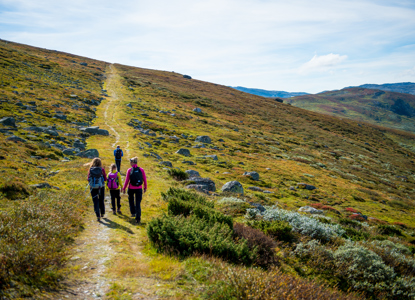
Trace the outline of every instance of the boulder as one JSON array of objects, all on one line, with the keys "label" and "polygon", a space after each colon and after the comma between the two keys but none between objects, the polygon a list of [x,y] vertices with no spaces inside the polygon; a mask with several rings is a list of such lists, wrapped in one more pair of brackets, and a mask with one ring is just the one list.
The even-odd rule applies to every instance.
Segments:
[{"label": "boulder", "polygon": [[191,155],[189,150],[184,148],[182,148],[177,151],[176,152],[176,153],[187,157]]},{"label": "boulder", "polygon": [[74,147],[82,150],[85,150],[86,145],[78,140],[78,142],[76,139],[73,145]]},{"label": "boulder", "polygon": [[101,129],[100,130],[98,126],[93,126],[85,128],[80,128],[81,131],[84,131],[91,134],[95,134],[107,136],[109,135],[109,132],[107,130]]},{"label": "boulder", "polygon": [[299,188],[308,190],[312,190],[317,189],[315,186],[304,183],[298,183],[297,186]]},{"label": "boulder", "polygon": [[192,161],[182,161],[183,164],[193,165],[197,165]]},{"label": "boulder", "polygon": [[150,148],[152,148],[152,144],[148,142],[144,142],[144,144],[148,146]]},{"label": "boulder", "polygon": [[195,142],[205,143],[210,144],[211,142],[211,138],[208,136],[198,136],[197,138],[196,136]]},{"label": "boulder", "polygon": [[88,149],[88,150],[80,152],[77,154],[75,155],[84,158],[88,158],[92,159],[98,157],[99,157],[99,153],[97,149]]},{"label": "boulder", "polygon": [[171,162],[169,161],[163,161],[158,164],[162,165],[172,168],[173,166]]},{"label": "boulder", "polygon": [[5,139],[8,141],[19,142],[26,142],[26,140],[17,136],[13,135]]},{"label": "boulder", "polygon": [[75,155],[78,151],[79,153],[79,149],[72,149],[68,148],[66,149],[65,149],[61,152],[65,155]]},{"label": "boulder", "polygon": [[55,114],[54,117],[55,118],[62,120],[66,120],[67,118],[67,116],[63,114]]},{"label": "boulder", "polygon": [[194,170],[186,170],[185,173],[187,173],[189,176],[189,178],[197,177],[201,177],[200,176],[199,172],[198,172]]},{"label": "boulder", "polygon": [[193,182],[193,183],[189,185],[186,186],[186,188],[193,189],[195,189],[202,192],[214,192],[216,191],[216,187],[214,182],[211,179],[207,178],[194,177],[188,180]]},{"label": "boulder", "polygon": [[298,211],[312,214],[323,214],[325,213],[321,210],[319,210],[309,206],[305,206],[298,209],[300,210]]},{"label": "boulder", "polygon": [[188,75],[183,75],[183,78],[188,79],[192,79],[192,77]]},{"label": "boulder", "polygon": [[52,136],[59,136],[59,133],[55,130],[50,129],[46,129],[45,131],[44,129],[44,133],[48,134]]},{"label": "boulder", "polygon": [[1,119],[0,118],[0,123],[6,126],[10,126],[14,127],[16,126],[15,124],[16,120],[12,117],[5,117]]},{"label": "boulder", "polygon": [[253,180],[258,181],[259,179],[259,174],[256,172],[245,172],[244,171],[243,176],[248,176],[252,178]]},{"label": "boulder", "polygon": [[202,113],[202,110],[199,108],[194,108],[193,111],[197,113]]},{"label": "boulder", "polygon": [[250,202],[248,202],[249,204],[259,210],[261,213],[266,211],[266,209],[261,204]]},{"label": "boulder", "polygon": [[231,192],[235,193],[244,194],[244,192],[242,184],[237,181],[232,181],[225,183],[221,190],[224,192]]}]

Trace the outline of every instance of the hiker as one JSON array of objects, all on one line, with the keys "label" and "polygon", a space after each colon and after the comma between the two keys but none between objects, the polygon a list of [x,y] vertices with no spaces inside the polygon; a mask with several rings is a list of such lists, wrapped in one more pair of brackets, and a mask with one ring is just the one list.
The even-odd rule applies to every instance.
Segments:
[{"label": "hiker", "polygon": [[[129,201],[131,216],[135,218],[137,224],[140,224],[141,220],[141,202],[143,194],[147,189],[147,182],[145,173],[143,169],[138,167],[137,164],[138,159],[139,158],[135,157],[130,159],[131,168],[127,170],[125,182],[123,188],[123,192],[125,195],[125,191],[128,185],[128,191]],[[144,190],[142,189],[144,184]]]},{"label": "hiker", "polygon": [[117,167],[118,172],[120,172],[121,160],[123,156],[123,152],[119,145],[118,145],[116,149],[114,151],[115,162]]},{"label": "hiker", "polygon": [[[122,182],[121,174],[117,171],[117,167],[115,164],[111,164],[110,168],[110,172],[108,175],[107,186],[110,192],[112,209],[114,216],[117,212],[121,215],[121,209],[120,211],[121,206],[120,201],[120,194]],[[115,201],[117,198],[117,207]]]},{"label": "hiker", "polygon": [[94,210],[96,214],[98,222],[102,218],[103,218],[105,214],[105,206],[104,202],[105,192],[105,181],[107,181],[106,173],[104,168],[102,167],[102,163],[100,158],[94,158],[91,163],[90,168],[88,172],[88,181],[92,198],[94,205]]}]

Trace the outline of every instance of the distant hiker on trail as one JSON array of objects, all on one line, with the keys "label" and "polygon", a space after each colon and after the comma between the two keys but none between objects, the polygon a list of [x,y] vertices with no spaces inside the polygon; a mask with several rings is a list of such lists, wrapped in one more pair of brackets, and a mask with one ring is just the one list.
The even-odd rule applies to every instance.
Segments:
[{"label": "distant hiker on trail", "polygon": [[[125,194],[126,187],[128,186],[128,191],[130,210],[132,217],[135,217],[136,223],[140,225],[141,219],[141,202],[143,194],[147,189],[147,182],[145,173],[143,169],[137,166],[138,157],[135,157],[130,159],[131,168],[127,170],[125,182],[123,188],[123,193]],[[144,186],[144,192],[143,189],[143,184]]]},{"label": "distant hiker on trail", "polygon": [[[117,211],[120,215],[121,213],[121,209],[120,211],[121,206],[120,201],[120,193],[122,184],[122,180],[120,172],[117,172],[117,167],[115,164],[111,164],[110,168],[110,172],[108,176],[107,186],[110,192],[112,209],[114,215],[115,215]],[[117,207],[115,201],[117,198]]]},{"label": "distant hiker on trail", "polygon": [[94,205],[94,210],[96,214],[98,222],[100,218],[105,216],[105,205],[104,201],[105,195],[105,181],[107,181],[106,173],[104,168],[102,167],[102,163],[100,158],[94,158],[91,163],[90,168],[88,172],[88,182],[90,189],[91,194]]},{"label": "distant hiker on trail", "polygon": [[116,149],[114,151],[115,162],[117,167],[118,172],[120,172],[121,160],[123,156],[123,152],[119,145],[118,145]]}]

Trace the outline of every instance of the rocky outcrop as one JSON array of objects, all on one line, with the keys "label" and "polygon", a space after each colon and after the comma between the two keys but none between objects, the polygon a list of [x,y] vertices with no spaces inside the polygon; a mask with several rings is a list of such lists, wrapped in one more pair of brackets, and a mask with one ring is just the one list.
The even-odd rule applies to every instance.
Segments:
[{"label": "rocky outcrop", "polygon": [[237,181],[231,181],[226,183],[225,184],[220,191],[225,192],[231,192],[233,193],[244,194],[244,192],[243,187],[241,183]]},{"label": "rocky outcrop", "polygon": [[186,188],[198,190],[198,191],[207,193],[208,192],[214,192],[216,191],[216,187],[214,182],[211,179],[207,178],[194,177],[188,180],[193,182],[193,183],[189,185],[186,186]]},{"label": "rocky outcrop", "polygon": [[81,152],[75,155],[83,158],[87,158],[92,159],[98,157],[99,157],[99,153],[97,149],[88,149],[88,150]]},{"label": "rocky outcrop", "polygon": [[205,143],[210,144],[211,142],[211,138],[208,136],[198,136],[197,138],[196,136],[195,142]]},{"label": "rocky outcrop", "polygon": [[6,126],[10,126],[14,127],[16,126],[15,123],[16,122],[14,118],[12,117],[5,117],[1,119],[0,118],[0,123]]},{"label": "rocky outcrop", "polygon": [[190,156],[191,156],[190,151],[188,149],[182,148],[177,151],[176,152],[176,153],[187,157]]},{"label": "rocky outcrop", "polygon": [[185,173],[187,173],[189,176],[189,178],[197,177],[201,177],[200,176],[199,172],[198,172],[194,170],[186,170]]}]

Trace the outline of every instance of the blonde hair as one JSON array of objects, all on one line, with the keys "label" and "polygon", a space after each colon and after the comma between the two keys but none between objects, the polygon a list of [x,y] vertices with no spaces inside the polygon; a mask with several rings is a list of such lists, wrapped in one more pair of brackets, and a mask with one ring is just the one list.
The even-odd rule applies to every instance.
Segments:
[{"label": "blonde hair", "polygon": [[130,159],[130,163],[132,163],[137,164],[138,160],[138,157],[134,157]]},{"label": "blonde hair", "polygon": [[91,163],[91,168],[94,167],[102,167],[102,162],[100,158],[94,158]]},{"label": "blonde hair", "polygon": [[112,163],[110,166],[110,171],[113,172],[111,171],[117,168],[116,164]]}]

